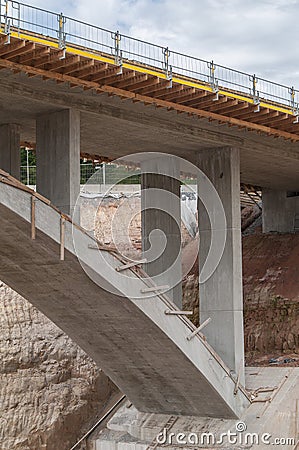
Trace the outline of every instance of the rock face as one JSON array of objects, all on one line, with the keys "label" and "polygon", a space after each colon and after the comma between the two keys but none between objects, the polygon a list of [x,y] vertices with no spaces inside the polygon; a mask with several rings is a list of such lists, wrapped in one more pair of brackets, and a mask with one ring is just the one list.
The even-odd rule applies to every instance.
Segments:
[{"label": "rock face", "polygon": [[270,234],[268,235],[256,235],[243,238],[243,267],[245,334],[245,346],[249,362],[253,356],[258,358],[268,354],[273,356],[294,353],[297,360],[299,351],[299,234]]},{"label": "rock face", "polygon": [[[242,244],[243,248],[243,281],[245,349],[247,363],[252,365],[267,363],[270,357],[283,355],[295,358],[298,366],[299,355],[299,234],[288,234],[282,235],[276,234],[243,236]],[[191,318],[196,325],[198,321],[198,264],[194,264],[193,269],[183,281],[183,300],[184,308],[194,310],[195,314]]]},{"label": "rock face", "polygon": [[1,282],[0,285],[1,357],[0,364],[0,450],[68,450],[95,422],[105,404],[116,389],[112,383],[84,352],[75,344],[58,328],[28,302]]}]

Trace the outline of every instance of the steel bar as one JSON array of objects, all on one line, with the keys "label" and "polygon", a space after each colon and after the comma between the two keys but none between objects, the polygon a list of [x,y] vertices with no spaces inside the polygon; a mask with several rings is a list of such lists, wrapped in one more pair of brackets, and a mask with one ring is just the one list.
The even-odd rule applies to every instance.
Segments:
[{"label": "steel bar", "polygon": [[139,261],[136,261],[116,267],[116,271],[120,272],[121,271],[125,270],[129,268],[134,267],[147,262],[147,260],[145,259],[143,259]]},{"label": "steel bar", "polygon": [[165,313],[167,315],[180,315],[189,316],[193,315],[193,311],[174,310],[165,310],[164,314]]},{"label": "steel bar", "polygon": [[167,285],[164,285],[160,286],[154,286],[141,289],[141,293],[145,293],[154,292],[164,291],[169,289],[169,286]]},{"label": "steel bar", "polygon": [[211,319],[212,318],[209,318],[207,319],[197,328],[188,336],[187,335],[187,340],[189,341],[195,337],[202,329],[210,323]]},{"label": "steel bar", "polygon": [[65,257],[65,220],[62,216],[61,218],[60,223],[60,260],[63,261],[64,261]]},{"label": "steel bar", "polygon": [[35,218],[36,202],[36,198],[33,196],[31,196],[31,239],[34,240],[36,239],[36,235]]}]

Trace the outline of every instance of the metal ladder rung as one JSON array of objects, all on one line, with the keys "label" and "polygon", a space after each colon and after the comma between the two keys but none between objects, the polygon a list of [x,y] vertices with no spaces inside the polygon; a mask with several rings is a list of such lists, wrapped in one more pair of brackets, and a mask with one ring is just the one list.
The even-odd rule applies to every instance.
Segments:
[{"label": "metal ladder rung", "polygon": [[165,291],[169,289],[169,287],[168,285],[165,285],[161,286],[157,286],[149,287],[141,289],[141,293],[156,292],[160,291],[162,291],[160,290]]},{"label": "metal ladder rung", "polygon": [[133,262],[118,266],[115,270],[118,272],[125,270],[129,268],[134,267],[147,262],[147,260],[145,259],[142,260]]},{"label": "metal ladder rung", "polygon": [[[161,430],[162,433],[164,430],[169,431],[178,419],[178,417],[176,416],[170,416],[170,417]],[[158,447],[159,443],[157,442],[157,438],[154,438],[154,439],[150,445],[148,446],[146,450],[154,450]]]},{"label": "metal ladder rung", "polygon": [[193,311],[174,310],[166,310],[163,312],[167,315],[182,315],[189,316],[193,315]]}]

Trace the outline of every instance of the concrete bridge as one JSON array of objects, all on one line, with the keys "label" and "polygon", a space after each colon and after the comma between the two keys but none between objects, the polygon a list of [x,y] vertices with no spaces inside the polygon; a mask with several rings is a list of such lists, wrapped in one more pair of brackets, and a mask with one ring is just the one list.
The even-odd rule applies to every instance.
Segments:
[{"label": "concrete bridge", "polygon": [[[77,32],[75,20],[53,14],[57,30],[44,21],[28,22],[29,12],[37,9],[14,2],[19,8],[10,9],[11,2],[7,1],[1,14],[0,53],[0,167],[19,179],[19,149],[21,141],[37,147],[37,191],[65,214],[72,214],[80,188],[79,165],[81,156],[108,161],[132,153],[160,152],[179,156],[191,162],[205,173],[217,190],[226,214],[226,242],[222,259],[212,276],[202,284],[200,292],[200,320],[213,319],[205,331],[207,342],[197,336],[196,348],[186,347],[187,330],[195,331],[188,319],[173,315],[171,324],[165,318],[165,299],[159,295],[155,310],[147,302],[136,304],[125,291],[127,300],[123,302],[102,292],[86,278],[74,255],[73,244],[66,242],[67,256],[64,262],[53,263],[61,237],[59,233],[60,213],[41,200],[37,212],[38,239],[33,243],[28,236],[32,193],[22,189],[4,173],[1,185],[1,223],[3,227],[0,278],[38,307],[85,349],[139,408],[146,411],[228,417],[239,416],[248,403],[245,391],[237,386],[237,395],[232,395],[236,385],[244,381],[243,319],[239,182],[260,186],[263,193],[263,231],[294,232],[299,210],[299,135],[297,91],[281,86],[278,93],[276,85],[246,74],[242,74],[249,84],[244,90],[229,77],[216,79],[220,66],[196,60],[198,71],[187,70],[189,57],[177,54],[171,66],[169,50],[143,43],[145,48],[163,55],[162,61],[128,49],[128,37],[113,33],[112,51],[105,40],[111,33],[86,24],[80,25],[103,37],[103,41],[89,40]],[[175,218],[180,219],[179,183],[175,180],[178,169],[171,165],[162,177],[147,176],[142,179],[143,190],[151,188],[163,189],[177,196],[173,206]],[[143,214],[143,247],[153,229],[159,228],[176,241],[180,234],[171,219],[162,218],[161,214]],[[220,231],[209,219],[203,206],[199,203],[200,265],[206,260],[212,231]],[[167,304],[170,309],[181,308],[180,286]],[[170,251],[161,261],[162,268],[167,268],[174,254]],[[153,266],[146,264],[148,275],[153,275]],[[86,265],[92,264],[92,255],[88,253]],[[89,241],[83,232],[81,240]],[[199,183],[199,191],[205,186]],[[124,287],[118,286],[119,294]]]}]

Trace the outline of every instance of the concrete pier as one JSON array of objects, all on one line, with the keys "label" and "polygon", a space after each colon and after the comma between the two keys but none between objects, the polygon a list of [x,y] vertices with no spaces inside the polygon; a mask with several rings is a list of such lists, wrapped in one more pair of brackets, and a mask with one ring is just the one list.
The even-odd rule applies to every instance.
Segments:
[{"label": "concrete pier", "polygon": [[0,125],[0,168],[11,174],[14,178],[20,179],[20,128],[18,124],[6,124]]},{"label": "concrete pier", "polygon": [[180,175],[179,164],[175,158],[172,161],[170,157],[158,157],[143,162],[141,166],[141,199],[142,243],[143,255],[149,262],[144,265],[145,270],[150,276],[155,277],[156,285],[169,285],[171,288],[167,293],[177,306],[181,308],[182,304],[182,290],[181,279],[182,275],[181,258],[181,217],[180,194]]},{"label": "concrete pier", "polygon": [[37,133],[36,137],[37,149],[37,191],[52,201],[59,209],[68,214],[72,214],[76,201],[80,191],[80,115],[79,111],[72,109],[67,109],[61,111],[52,113],[38,117],[37,122]]},{"label": "concrete pier", "polygon": [[287,193],[287,191],[264,189],[262,191],[263,215],[263,232],[266,233],[272,232],[285,233],[293,233],[296,229],[296,219],[299,214],[299,196],[292,193]]},{"label": "concrete pier", "polygon": [[[208,341],[228,366],[232,370],[237,374],[241,367],[241,381],[244,382],[244,353],[242,275],[241,240],[240,199],[240,157],[238,148],[222,147],[223,148],[206,149],[199,151],[198,166],[210,180],[216,189],[223,205],[226,218],[226,226],[227,230],[224,251],[219,263],[215,262],[215,269],[209,278],[200,285],[200,323],[204,322],[208,317],[212,319],[204,331]],[[212,229],[216,235],[220,233],[222,225],[216,221],[210,221],[209,216],[216,218],[219,211],[215,209],[215,204],[211,200],[208,211],[199,200],[199,227],[200,239],[199,260],[200,273],[210,249]],[[200,193],[204,186],[199,182],[198,190],[200,199]]]}]

